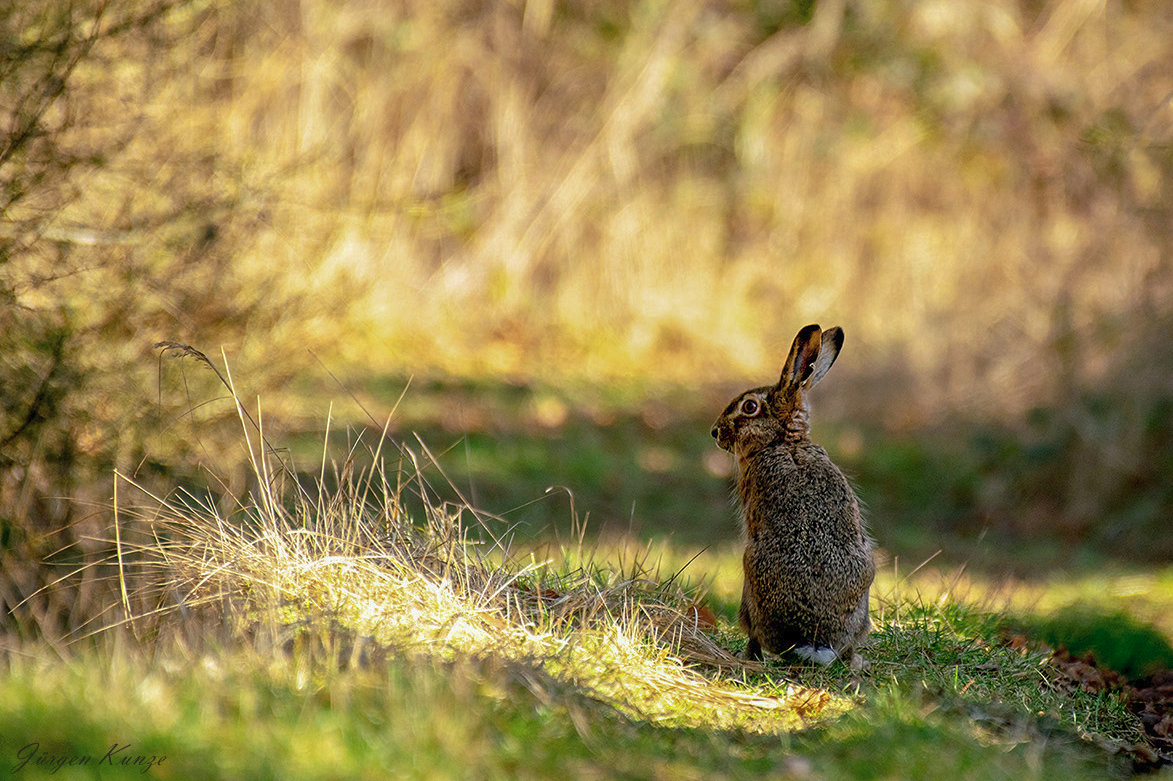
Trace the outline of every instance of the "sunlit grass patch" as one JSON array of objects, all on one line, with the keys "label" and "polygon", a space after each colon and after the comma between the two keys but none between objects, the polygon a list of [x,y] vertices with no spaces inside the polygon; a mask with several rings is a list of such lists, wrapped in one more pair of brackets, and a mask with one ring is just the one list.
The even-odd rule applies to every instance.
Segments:
[{"label": "sunlit grass patch", "polygon": [[[692,595],[634,561],[629,570],[581,558],[558,562],[511,550],[507,540],[494,537],[494,520],[455,505],[426,503],[422,519],[404,512],[399,496],[409,489],[427,497],[423,472],[393,472],[376,457],[375,469],[345,477],[334,495],[301,487],[271,454],[256,452],[258,482],[249,503],[228,517],[210,501],[198,502],[186,495],[159,500],[148,511],[119,510],[123,524],[136,512],[151,525],[152,538],[120,548],[120,560],[142,576],[135,603],[157,598],[157,607],[130,619],[133,626],[164,622],[181,612],[214,609],[246,636],[264,632],[296,650],[302,641],[342,631],[349,637],[335,653],[358,655],[357,644],[395,655],[418,653],[449,660],[487,655],[536,665],[636,719],[656,724],[769,732],[800,728],[817,718],[842,712],[849,703],[829,693],[787,684],[747,683],[728,672],[742,666],[698,620]],[[399,449],[399,467],[417,462],[407,450]],[[470,537],[469,524],[479,525],[485,542]]]},{"label": "sunlit grass patch", "polygon": [[616,628],[612,632],[596,634],[552,667],[557,671],[563,664],[577,683],[634,718],[663,726],[723,730],[768,734],[804,729],[817,720],[838,716],[852,706],[850,700],[820,688],[799,685],[790,681],[766,679],[748,684],[743,677],[725,678],[689,669],[681,658],[665,650],[648,648],[643,640]]}]

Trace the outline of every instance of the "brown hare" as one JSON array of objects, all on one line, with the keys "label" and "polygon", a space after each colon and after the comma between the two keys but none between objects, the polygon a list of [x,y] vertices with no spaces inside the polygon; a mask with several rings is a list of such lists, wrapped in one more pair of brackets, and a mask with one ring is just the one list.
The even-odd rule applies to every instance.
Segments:
[{"label": "brown hare", "polygon": [[821,446],[811,443],[808,391],[824,377],[838,356],[845,336],[838,326],[823,332],[818,325],[807,325],[797,335],[777,384],[744,391],[729,404],[710,431],[720,447],[736,456],[736,489],[741,508],[746,544],[743,560],[744,586],[738,620],[748,636],[745,658],[759,660],[763,650],[778,654],[791,650],[800,656],[826,665],[839,658],[856,668],[866,663],[854,650],[872,628],[868,613],[869,591],[875,572],[871,541],[863,525],[857,498],[848,482]]}]

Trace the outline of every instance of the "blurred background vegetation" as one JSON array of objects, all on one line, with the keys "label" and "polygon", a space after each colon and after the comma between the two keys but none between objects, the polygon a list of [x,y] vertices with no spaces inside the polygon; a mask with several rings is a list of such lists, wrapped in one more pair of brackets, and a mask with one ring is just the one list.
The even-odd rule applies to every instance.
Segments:
[{"label": "blurred background vegetation", "polygon": [[163,359],[151,345],[166,338],[194,345],[230,367],[241,398],[260,396],[267,436],[315,473],[328,415],[362,455],[392,413],[391,437],[418,432],[457,491],[534,540],[569,527],[573,510],[596,531],[667,537],[702,547],[736,540],[726,461],[708,440],[708,427],[734,391],[773,380],[795,331],[809,321],[846,328],[845,353],[816,400],[817,434],[857,482],[879,543],[894,555],[1037,568],[1118,561],[1169,563],[1173,548],[1173,8],[1163,0],[604,0],[461,2],[454,0],[37,0],[0,6],[0,623],[19,632],[77,631],[103,599],[100,567],[55,585],[63,565],[100,559],[116,468],[165,493],[182,484],[238,497],[249,489],[233,405],[205,368]]}]

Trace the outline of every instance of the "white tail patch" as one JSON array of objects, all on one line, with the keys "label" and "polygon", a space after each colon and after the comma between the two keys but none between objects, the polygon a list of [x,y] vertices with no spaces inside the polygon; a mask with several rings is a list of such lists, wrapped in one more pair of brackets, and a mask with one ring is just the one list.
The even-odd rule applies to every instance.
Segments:
[{"label": "white tail patch", "polygon": [[824,647],[802,646],[794,648],[794,653],[803,659],[813,661],[822,665],[828,665],[835,661],[838,657],[836,651],[829,647]]}]

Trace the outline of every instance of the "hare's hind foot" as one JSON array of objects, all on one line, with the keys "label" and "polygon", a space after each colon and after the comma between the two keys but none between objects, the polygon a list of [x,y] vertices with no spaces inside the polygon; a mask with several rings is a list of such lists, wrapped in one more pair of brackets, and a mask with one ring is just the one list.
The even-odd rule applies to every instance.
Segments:
[{"label": "hare's hind foot", "polygon": [[745,650],[738,656],[745,661],[755,662],[763,660],[763,654],[761,645],[759,640],[754,637],[749,637]]}]

